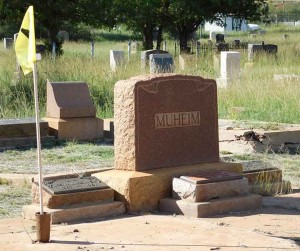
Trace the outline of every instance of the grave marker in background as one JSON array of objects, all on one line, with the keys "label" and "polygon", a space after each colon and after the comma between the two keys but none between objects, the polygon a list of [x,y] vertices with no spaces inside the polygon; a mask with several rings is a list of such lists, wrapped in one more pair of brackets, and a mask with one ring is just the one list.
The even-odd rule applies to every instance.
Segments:
[{"label": "grave marker in background", "polygon": [[113,72],[114,72],[118,69],[116,68],[123,66],[125,62],[124,53],[124,51],[118,50],[110,50],[110,67]]},{"label": "grave marker in background", "polygon": [[172,73],[174,70],[174,65],[173,58],[171,54],[151,54],[149,59],[150,61],[150,73]]},{"label": "grave marker in background", "polygon": [[150,55],[153,54],[168,54],[168,52],[167,51],[159,50],[145,50],[147,51],[142,51],[141,54],[141,67],[144,68],[145,68],[147,64],[148,65]]},{"label": "grave marker in background", "polygon": [[42,118],[49,123],[49,133],[60,139],[96,140],[103,137],[103,120],[96,117],[96,108],[92,102],[87,84],[83,82],[47,82],[47,102],[46,117]]},{"label": "grave marker in background", "polygon": [[4,45],[4,49],[9,49],[13,46],[14,40],[11,38],[5,38],[3,39]]}]

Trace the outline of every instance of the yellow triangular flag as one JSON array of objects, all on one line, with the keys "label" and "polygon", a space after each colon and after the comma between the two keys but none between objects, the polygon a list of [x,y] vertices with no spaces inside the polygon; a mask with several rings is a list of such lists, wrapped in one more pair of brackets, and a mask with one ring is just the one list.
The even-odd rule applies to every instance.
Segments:
[{"label": "yellow triangular flag", "polygon": [[33,71],[33,65],[35,61],[36,63],[36,51],[35,38],[34,17],[33,6],[30,6],[26,12],[16,41],[15,44],[15,50],[18,61],[25,75]]}]

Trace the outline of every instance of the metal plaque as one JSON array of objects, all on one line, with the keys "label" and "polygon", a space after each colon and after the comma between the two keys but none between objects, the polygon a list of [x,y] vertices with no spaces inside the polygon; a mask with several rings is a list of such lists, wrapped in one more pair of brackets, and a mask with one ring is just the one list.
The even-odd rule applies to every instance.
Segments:
[{"label": "metal plaque", "polygon": [[98,190],[109,188],[107,185],[95,177],[80,177],[78,178],[69,178],[54,180],[47,180],[43,181],[43,189],[51,194],[63,194],[79,192]]},{"label": "metal plaque", "polygon": [[225,171],[214,171],[210,172],[205,172],[198,175],[188,176],[181,176],[180,178],[194,184],[203,184],[217,182],[227,181],[232,180],[241,179],[244,177],[241,175],[236,173]]}]

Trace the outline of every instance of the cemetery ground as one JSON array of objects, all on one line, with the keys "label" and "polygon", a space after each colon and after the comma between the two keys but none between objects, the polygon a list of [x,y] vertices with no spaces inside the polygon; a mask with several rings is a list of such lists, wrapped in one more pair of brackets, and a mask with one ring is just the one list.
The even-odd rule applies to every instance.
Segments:
[{"label": "cemetery ground", "polygon": [[[100,219],[78,223],[52,225],[50,243],[46,244],[35,244],[36,232],[35,222],[21,218],[21,209],[23,205],[31,204],[31,177],[35,176],[37,172],[35,156],[36,156],[36,148],[23,148],[0,152],[0,201],[0,242],[3,250],[73,250],[97,251],[102,250],[257,250],[299,250],[300,198],[300,160],[299,155],[266,153],[244,154],[231,154],[227,152],[221,152],[221,157],[225,160],[229,158],[233,161],[242,161],[261,160],[281,169],[283,173],[283,179],[291,182],[293,190],[292,194],[282,194],[275,197],[264,197],[263,207],[259,210],[234,213],[207,218],[196,219],[179,215],[166,215],[157,211],[126,214],[120,217]],[[83,171],[90,171],[113,167],[114,156],[112,144],[104,141],[82,143],[74,141],[56,141],[55,144],[43,148],[42,153],[43,166],[45,175],[71,173],[81,175]]]},{"label": "cemetery ground", "polygon": [[[0,152],[0,219],[0,249],[9,250],[89,250],[93,251],[105,249],[126,250],[299,250],[299,214],[300,164],[299,151],[292,155],[287,153],[279,154],[269,153],[235,154],[228,152],[220,152],[223,158],[229,157],[235,161],[252,160],[262,160],[283,170],[283,179],[291,182],[294,193],[271,198],[264,197],[264,207],[254,212],[244,212],[202,219],[195,219],[176,215],[164,215],[157,212],[133,214],[118,218],[104,219],[78,224],[69,224],[53,225],[51,232],[51,240],[49,244],[34,245],[35,233],[34,223],[20,218],[22,205],[31,204],[30,185],[30,177],[37,174],[35,149],[22,148]],[[298,29],[278,27],[267,29],[267,34],[253,37],[243,34],[230,34],[224,39],[228,41],[238,38],[243,42],[264,43],[278,44],[279,50],[277,55],[259,55],[253,63],[247,64],[247,50],[241,50],[242,74],[240,79],[235,81],[226,89],[218,89],[219,118],[238,120],[267,121],[264,126],[271,128],[277,127],[276,123],[289,123],[299,124],[300,120],[299,80],[287,79],[280,81],[274,81],[274,74],[291,74],[300,75],[299,60],[300,52],[299,41],[300,37]],[[140,53],[132,54],[124,66],[113,74],[109,68],[109,49],[127,50],[127,42],[102,41],[95,44],[95,58],[90,57],[90,44],[86,42],[67,42],[64,47],[65,52],[62,57],[53,59],[48,55],[38,64],[41,112],[43,117],[45,110],[46,79],[53,81],[84,81],[88,83],[99,117],[108,118],[113,116],[113,86],[118,80],[148,73],[140,67]],[[55,141],[55,144],[42,148],[42,161],[45,174],[72,173],[80,173],[84,171],[113,167],[114,156],[112,145],[103,141],[84,143],[73,141]],[[13,51],[5,50],[0,60],[0,118],[16,118],[33,116],[34,112],[32,79],[28,77],[18,80],[15,75],[15,57]],[[197,75],[207,78],[217,78],[220,72],[213,67],[213,50],[192,55],[185,70],[177,69],[177,56],[174,50],[174,41],[168,41],[167,49],[174,55],[177,73]],[[282,34],[288,34],[287,40],[282,38]]]}]

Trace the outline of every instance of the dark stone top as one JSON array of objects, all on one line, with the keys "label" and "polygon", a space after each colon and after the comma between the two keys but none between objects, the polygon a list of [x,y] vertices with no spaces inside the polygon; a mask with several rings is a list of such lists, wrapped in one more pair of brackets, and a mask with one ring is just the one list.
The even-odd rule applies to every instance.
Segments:
[{"label": "dark stone top", "polygon": [[109,188],[107,185],[95,177],[81,177],[77,178],[70,178],[54,180],[49,180],[43,181],[43,189],[51,194],[63,194],[79,192],[88,191],[99,190]]}]

